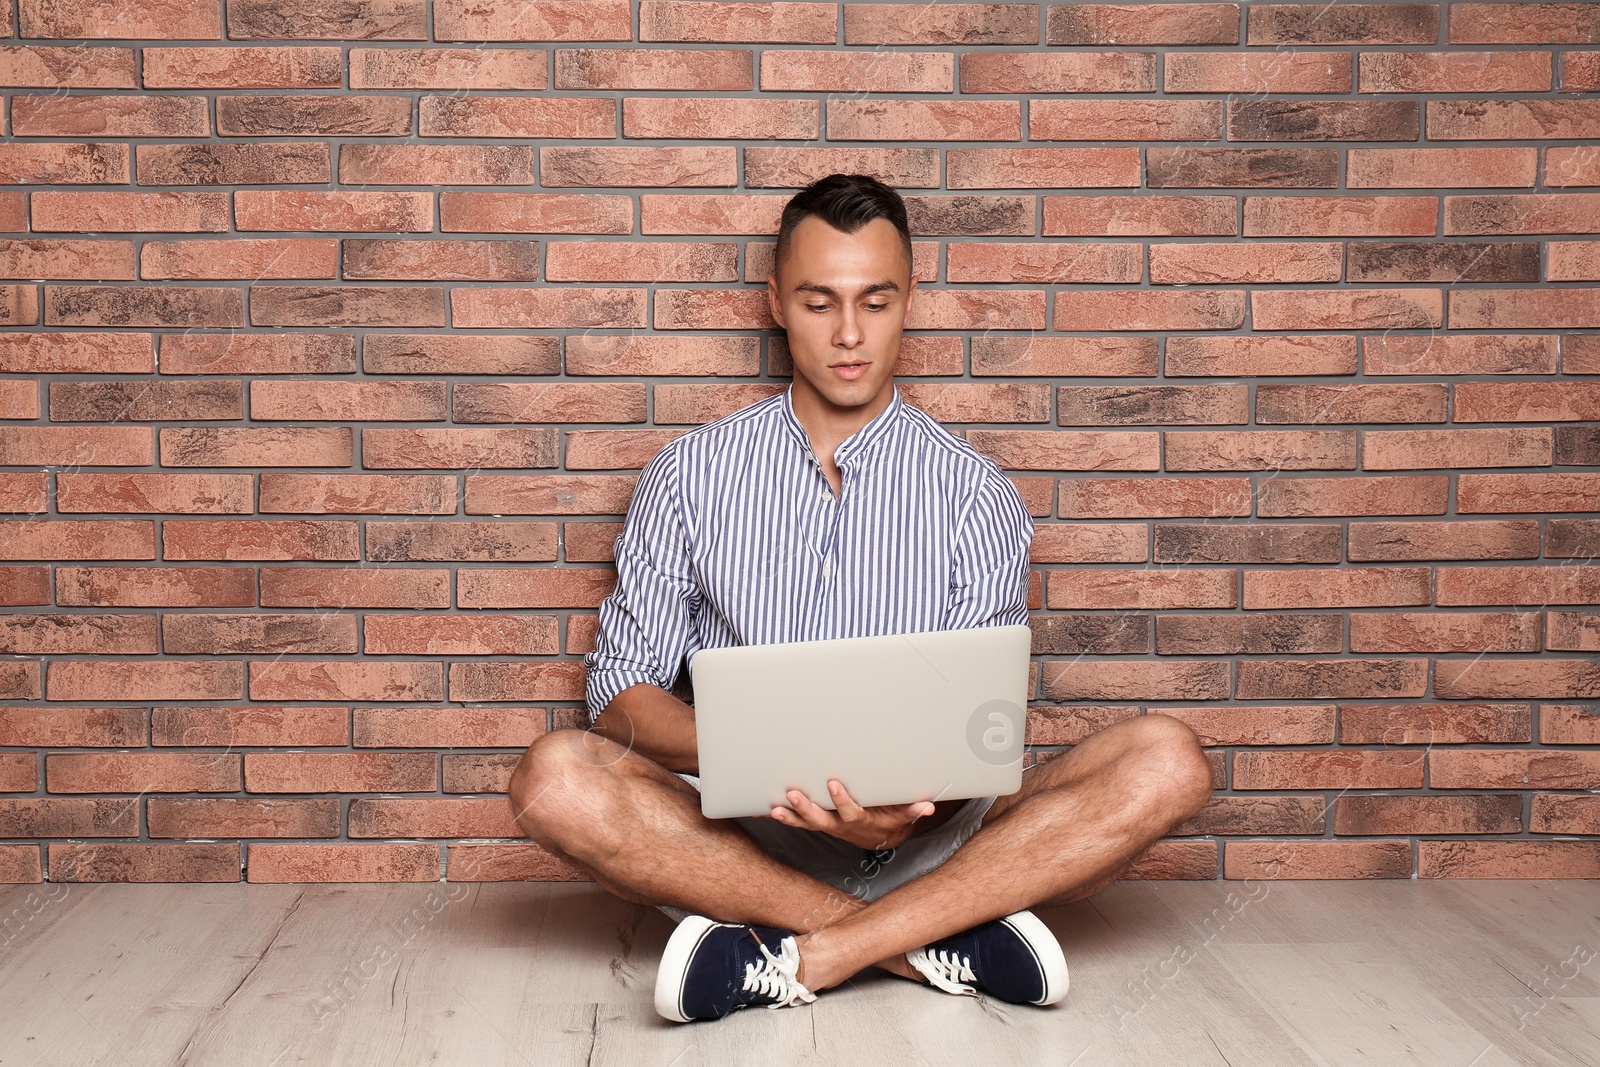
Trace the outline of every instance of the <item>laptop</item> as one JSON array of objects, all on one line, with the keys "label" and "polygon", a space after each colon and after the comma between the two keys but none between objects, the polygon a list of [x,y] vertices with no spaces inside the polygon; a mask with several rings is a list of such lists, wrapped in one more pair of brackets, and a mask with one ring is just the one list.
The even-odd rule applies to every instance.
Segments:
[{"label": "laptop", "polygon": [[1031,630],[1025,623],[988,627],[701,649],[689,656],[696,719],[702,813],[709,819],[769,815],[774,807],[791,807],[786,790],[797,787],[822,808],[834,809],[826,780],[838,777],[854,800],[866,806],[1005,795],[1020,789],[1024,743]]}]

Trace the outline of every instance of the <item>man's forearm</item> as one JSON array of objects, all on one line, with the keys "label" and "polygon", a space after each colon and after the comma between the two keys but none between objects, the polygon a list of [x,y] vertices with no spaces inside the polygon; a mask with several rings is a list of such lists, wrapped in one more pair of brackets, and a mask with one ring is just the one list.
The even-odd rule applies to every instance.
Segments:
[{"label": "man's forearm", "polygon": [[648,683],[637,683],[617,694],[595,720],[592,730],[611,740],[627,746],[672,771],[698,775],[698,751],[694,712],[691,707],[658,686]]}]

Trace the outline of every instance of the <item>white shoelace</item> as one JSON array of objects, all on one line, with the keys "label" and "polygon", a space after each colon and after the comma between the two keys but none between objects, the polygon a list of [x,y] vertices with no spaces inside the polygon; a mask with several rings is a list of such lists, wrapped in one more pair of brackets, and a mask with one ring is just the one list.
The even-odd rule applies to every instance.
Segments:
[{"label": "white shoelace", "polygon": [[907,953],[907,960],[935,986],[952,994],[977,996],[978,992],[973,986],[965,984],[962,980],[976,981],[976,976],[970,965],[970,957],[940,950],[930,955],[925,948],[919,948]]},{"label": "white shoelace", "polygon": [[801,1002],[816,1001],[816,995],[808,990],[795,977],[799,964],[799,952],[793,936],[784,938],[780,943],[780,954],[776,956],[763,944],[759,945],[768,962],[760,964],[747,962],[742,986],[746,992],[755,992],[778,998],[766,1007],[777,1008]]}]

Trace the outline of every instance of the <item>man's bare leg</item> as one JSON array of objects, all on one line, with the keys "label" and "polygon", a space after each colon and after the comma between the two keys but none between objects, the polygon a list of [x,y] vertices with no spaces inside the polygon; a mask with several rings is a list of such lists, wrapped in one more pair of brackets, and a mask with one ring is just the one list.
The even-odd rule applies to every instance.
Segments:
[{"label": "man's bare leg", "polygon": [[[567,729],[550,732],[531,745],[513,773],[508,794],[518,823],[528,837],[589,872],[601,887],[626,900],[649,905],[664,904],[724,922],[777,926],[802,934],[825,926],[867,906],[860,898],[784,864],[767,853],[733,821],[705,819],[694,787],[653,761],[593,731]],[[906,977],[922,980],[901,951],[867,963]]]},{"label": "man's bare leg", "polygon": [[1203,807],[1212,790],[1212,772],[1192,729],[1170,716],[1155,714],[1125,720],[1091,735],[1067,753],[1027,770],[1021,791],[998,799],[977,830],[945,863],[825,927],[797,936],[807,988],[815,992],[845,981],[871,961],[896,955],[1028,907],[1077,900],[1110,882],[1144,848]]}]

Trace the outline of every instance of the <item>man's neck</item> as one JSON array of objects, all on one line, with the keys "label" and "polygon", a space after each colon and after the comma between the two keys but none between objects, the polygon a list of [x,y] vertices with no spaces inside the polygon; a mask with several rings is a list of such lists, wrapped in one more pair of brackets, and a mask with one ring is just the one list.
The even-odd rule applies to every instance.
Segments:
[{"label": "man's neck", "polygon": [[856,433],[889,406],[893,398],[894,380],[890,379],[889,387],[872,402],[861,407],[847,408],[835,406],[815,390],[797,385],[791,388],[792,407],[814,450],[826,469],[832,467],[834,452],[841,443]]}]

